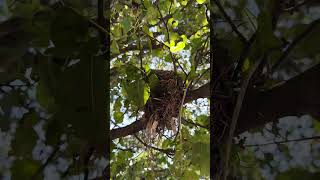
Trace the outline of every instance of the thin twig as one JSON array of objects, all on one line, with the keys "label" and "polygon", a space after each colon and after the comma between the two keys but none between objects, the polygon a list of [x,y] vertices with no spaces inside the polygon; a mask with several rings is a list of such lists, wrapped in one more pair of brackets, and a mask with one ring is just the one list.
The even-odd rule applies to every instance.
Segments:
[{"label": "thin twig", "polygon": [[245,60],[249,54],[250,49],[252,45],[255,41],[256,39],[257,33],[254,33],[246,44],[242,51],[240,55],[234,71],[232,76],[232,80],[235,80],[236,79],[238,74],[241,70],[242,67]]},{"label": "thin twig", "polygon": [[200,127],[208,130],[210,128],[207,126],[201,125],[201,124],[186,120],[187,119],[182,119],[184,123],[185,122],[189,124],[193,124],[192,125]]},{"label": "thin twig", "polygon": [[[192,84],[193,80],[191,80],[187,85],[184,90],[182,99],[181,104],[179,110],[178,119],[179,123],[178,126],[178,130],[174,139],[175,142],[181,129],[181,116],[183,108],[183,106],[186,96],[188,90],[190,85]],[[181,138],[182,138],[181,134],[180,137]]]},{"label": "thin twig", "polygon": [[230,25],[235,33],[239,36],[240,40],[245,44],[247,43],[247,40],[241,33],[231,19],[225,11],[219,0],[214,0],[215,4],[217,5],[219,9],[222,13],[224,17]]},{"label": "thin twig", "polygon": [[248,12],[252,15],[253,15],[251,11],[247,8],[245,8],[245,11],[244,11],[250,22],[250,23],[252,26],[255,32],[257,29],[257,28],[254,23],[250,16],[249,16]]},{"label": "thin twig", "polygon": [[141,36],[139,36],[139,54],[140,64],[140,68],[143,69],[143,59],[142,50],[143,52],[141,45]]},{"label": "thin twig", "polygon": [[116,147],[114,148],[122,151],[128,151],[134,153],[136,152],[132,149],[128,148],[123,149],[125,148]]},{"label": "thin twig", "polygon": [[156,150],[160,152],[162,152],[169,155],[173,155],[175,150],[173,149],[161,149],[150,145],[141,140],[135,133],[134,136],[140,143],[142,143],[145,147],[150,148]]},{"label": "thin twig", "polygon": [[279,58],[276,62],[272,67],[271,69],[271,73],[274,73],[276,69],[280,66],[290,53],[299,42],[305,38],[308,34],[312,32],[312,31],[316,26],[320,24],[320,19],[318,19],[314,21],[307,27],[307,29],[297,36],[292,42],[286,49]]},{"label": "thin twig", "polygon": [[284,11],[293,11],[298,9],[302,6],[308,3],[308,2],[312,2],[307,0],[306,0],[304,1],[299,3],[294,6],[287,8],[284,9]]},{"label": "thin twig", "polygon": [[49,166],[49,163],[53,161],[57,153],[59,152],[61,144],[63,143],[59,142],[56,146],[54,150],[50,155],[42,166],[38,168],[38,170],[32,175],[31,180],[37,179],[37,178],[47,166],[48,164]]},{"label": "thin twig", "polygon": [[264,146],[274,144],[281,144],[291,142],[297,142],[301,141],[314,140],[320,139],[320,136],[312,136],[314,137],[309,137],[297,139],[287,140],[282,141],[278,141],[266,143],[259,144],[243,145],[243,147],[249,147]]},{"label": "thin twig", "polygon": [[[176,62],[178,65],[186,76],[187,76],[187,74],[177,59],[175,59],[175,58],[171,51],[170,52],[170,48],[169,47],[169,51],[172,61],[173,61],[174,71],[176,73],[177,73],[177,69]],[[169,44],[170,42],[170,36],[168,27],[166,21],[164,19],[160,9],[157,3],[156,5],[157,9],[160,15],[160,18],[164,25],[166,29],[168,40]]]},{"label": "thin twig", "polygon": [[241,89],[237,98],[237,100],[233,114],[230,127],[229,134],[226,145],[226,153],[224,162],[224,166],[223,171],[224,169],[223,178],[225,180],[227,179],[229,162],[231,149],[232,143],[232,141],[236,127],[240,112],[242,105],[246,92],[247,89],[250,83],[250,81],[252,77],[255,73],[258,68],[263,61],[263,58],[260,58],[253,66],[250,71],[247,77],[244,81],[241,87]]},{"label": "thin twig", "polygon": [[84,159],[85,170],[84,171],[84,180],[88,180],[89,176],[89,162],[92,155],[93,155],[94,149],[93,147],[89,147],[89,148],[86,155]]}]

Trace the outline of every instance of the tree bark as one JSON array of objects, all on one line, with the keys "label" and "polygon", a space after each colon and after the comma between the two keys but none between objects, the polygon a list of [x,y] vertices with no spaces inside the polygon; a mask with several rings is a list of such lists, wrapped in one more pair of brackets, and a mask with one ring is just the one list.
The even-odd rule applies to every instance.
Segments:
[{"label": "tree bark", "polygon": [[248,95],[247,93],[245,101],[242,107],[241,114],[239,118],[236,134],[239,134],[248,130],[256,128],[263,127],[266,123],[271,122],[275,122],[279,118],[287,116],[297,116],[307,114],[309,114],[315,117],[319,117],[320,113],[320,63],[302,73],[297,76],[290,79],[288,81],[281,85],[264,92],[255,92],[251,91]]}]

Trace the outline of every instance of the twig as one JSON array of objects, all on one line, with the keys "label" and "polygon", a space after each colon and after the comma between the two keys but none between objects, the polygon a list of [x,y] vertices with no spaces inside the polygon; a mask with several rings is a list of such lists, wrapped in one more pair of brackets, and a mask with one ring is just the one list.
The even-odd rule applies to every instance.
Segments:
[{"label": "twig", "polygon": [[284,9],[284,11],[293,11],[298,9],[302,6],[308,3],[309,2],[311,1],[306,0],[302,2],[301,2],[298,4],[297,4],[294,6],[287,8]]},{"label": "twig", "polygon": [[236,127],[240,112],[242,105],[246,92],[247,89],[250,83],[250,81],[252,77],[255,73],[258,68],[263,61],[263,58],[260,58],[253,66],[250,71],[247,77],[244,81],[241,87],[241,89],[237,98],[237,100],[233,114],[232,118],[229,132],[229,136],[226,142],[226,153],[225,157],[223,171],[224,169],[223,178],[224,180],[228,179],[227,178],[230,155],[232,143],[232,141]]},{"label": "twig", "polygon": [[134,136],[140,143],[142,143],[145,147],[150,148],[151,148],[160,152],[162,152],[168,155],[173,155],[175,150],[173,149],[161,149],[150,145],[141,140],[135,133]]},{"label": "twig", "polygon": [[211,69],[209,67],[208,69],[204,69],[206,70],[199,76],[199,79],[198,77],[194,84],[197,84],[204,75],[205,74]]},{"label": "twig", "polygon": [[89,148],[85,157],[84,162],[85,167],[84,174],[84,180],[88,180],[89,176],[89,169],[88,165],[89,167],[89,162],[92,155],[93,155],[94,149],[93,147],[89,147]]},{"label": "twig", "polygon": [[253,15],[251,11],[247,8],[245,8],[245,11],[244,11],[250,22],[255,32],[257,29],[257,28],[254,23],[250,16],[249,16],[248,12],[252,15]]},{"label": "twig", "polygon": [[249,147],[264,146],[274,144],[281,144],[291,142],[297,142],[301,141],[314,140],[320,139],[320,136],[315,136],[311,137],[297,139],[287,140],[282,141],[278,141],[266,143],[259,144],[243,145],[243,147]]},{"label": "twig", "polygon": [[33,176],[32,174],[31,180],[37,179],[37,176],[41,175],[40,174],[47,166],[54,158],[59,151],[60,149],[61,142],[59,142],[56,146],[54,150],[50,155],[42,166],[38,168],[38,169],[34,174]]},{"label": "twig", "polygon": [[140,64],[140,68],[143,69],[143,61],[142,50],[143,52],[141,45],[141,36],[139,36],[139,54]]},{"label": "twig", "polygon": [[245,45],[247,42],[246,38],[241,34],[241,33],[231,19],[225,11],[219,0],[214,0],[215,4],[217,5],[219,9],[222,13],[224,17],[230,25],[235,33],[239,36],[240,39]]},{"label": "twig", "polygon": [[271,69],[271,73],[274,73],[276,69],[280,66],[287,57],[289,54],[299,42],[305,38],[309,33],[311,33],[314,28],[320,23],[320,19],[317,19],[310,24],[307,29],[297,36],[287,48],[282,54],[276,62],[272,67]]},{"label": "twig", "polygon": [[128,151],[134,153],[136,152],[132,149],[128,148],[126,148],[124,149],[119,147],[116,147],[114,148],[122,151]]},{"label": "twig", "polygon": [[181,119],[185,122],[191,124],[195,126],[197,126],[208,130],[210,128],[207,126],[201,125],[201,124],[189,121],[185,119]]},{"label": "twig", "polygon": [[238,77],[237,76],[241,69],[245,60],[249,53],[249,51],[252,45],[255,41],[257,35],[255,34],[257,33],[254,33],[246,44],[241,53],[239,58],[232,76],[232,80],[234,80]]},{"label": "twig", "polygon": [[[179,110],[178,118],[179,122],[178,126],[178,130],[174,139],[175,142],[181,129],[181,117],[183,106],[186,96],[188,90],[190,85],[192,84],[193,80],[191,80],[187,85],[184,90],[182,99],[181,104]],[[180,138],[182,137],[180,134]]]},{"label": "twig", "polygon": [[[175,58],[171,51],[170,52],[170,48],[169,47],[169,52],[172,59],[174,68],[174,72],[177,73],[177,69],[176,64],[177,62],[178,65],[186,76],[187,76],[187,74],[177,59],[175,59]],[[160,18],[164,25],[166,29],[168,40],[169,44],[170,42],[170,36],[168,27],[166,21],[164,19],[160,9],[157,3],[156,5],[157,9],[160,15]]]}]

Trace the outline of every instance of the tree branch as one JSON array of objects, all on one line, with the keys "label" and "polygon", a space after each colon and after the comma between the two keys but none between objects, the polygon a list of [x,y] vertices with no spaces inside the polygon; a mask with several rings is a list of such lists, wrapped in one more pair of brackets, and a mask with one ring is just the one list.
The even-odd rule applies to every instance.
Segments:
[{"label": "tree branch", "polygon": [[242,108],[238,124],[235,135],[239,134],[248,130],[263,127],[266,123],[271,122],[275,122],[279,118],[287,116],[297,116],[307,114],[317,117],[319,117],[320,113],[320,82],[320,63],[295,77],[290,79],[281,85],[273,88],[264,92],[252,91],[246,96],[245,101]]},{"label": "tree branch", "polygon": [[149,148],[153,149],[166,154],[169,155],[174,155],[175,150],[173,149],[161,149],[150,145],[141,140],[137,135],[134,135],[136,139],[146,147]]},{"label": "tree branch", "polygon": [[266,143],[258,144],[244,145],[244,147],[249,147],[264,146],[274,144],[281,144],[291,142],[305,141],[310,140],[315,140],[320,139],[320,136],[312,136],[314,137],[310,137],[295,139],[280,141],[270,142]]},{"label": "tree branch", "polygon": [[238,29],[236,25],[234,24],[232,20],[225,11],[219,0],[214,0],[215,4],[216,4],[223,15],[228,23],[229,23],[232,28],[232,29],[239,37],[244,44],[248,43],[247,42],[246,38],[244,37]]},{"label": "tree branch", "polygon": [[145,123],[141,120],[137,120],[132,123],[131,124],[124,127],[113,129],[110,132],[110,139],[113,140],[118,138],[123,137],[130,135],[132,135],[146,128],[146,123]]},{"label": "tree branch", "polygon": [[[139,45],[133,44],[131,45],[130,45],[126,47],[119,50],[121,52],[118,54],[111,54],[111,59],[112,59],[123,53],[131,51],[136,50],[138,51],[139,49]],[[142,45],[141,50],[143,51],[147,50],[151,48],[152,49],[157,49],[162,48],[162,44],[152,44],[152,45],[150,48],[149,45],[145,44],[146,45]]]},{"label": "tree branch", "polygon": [[205,126],[198,123],[192,122],[192,120],[189,121],[189,120],[183,118],[182,121],[183,122],[188,123],[186,124],[191,124],[191,125],[203,128],[209,130],[209,126]]},{"label": "tree branch", "polygon": [[263,58],[259,58],[261,59],[257,61],[250,70],[249,74],[242,84],[241,87],[241,89],[238,96],[237,95],[237,99],[232,118],[229,131],[229,136],[227,137],[226,144],[226,150],[224,162],[224,166],[223,167],[224,171],[223,176],[224,180],[226,180],[228,176],[229,172],[229,164],[230,154],[231,150],[232,142],[236,128],[244,99],[248,88],[250,85],[251,78],[253,77],[259,66],[263,61]]},{"label": "tree branch", "polygon": [[[292,115],[300,115],[309,114],[315,116],[320,116],[320,82],[320,63],[306,71],[282,84],[269,90],[261,92],[256,90],[251,90],[247,92],[244,100],[235,132],[235,136],[248,130],[263,127],[266,123],[275,121],[279,118]],[[145,129],[145,123],[140,120],[138,120],[127,126],[111,130],[111,140],[134,134],[144,129]],[[200,98],[206,98],[210,96],[210,84],[209,83],[197,89],[187,93],[187,102]],[[227,98],[226,96],[221,98]]]},{"label": "tree branch", "polygon": [[280,57],[272,67],[271,69],[271,73],[275,72],[276,69],[282,64],[289,54],[299,42],[305,38],[308,34],[312,32],[312,30],[314,30],[316,26],[320,24],[320,19],[317,19],[310,24],[307,29],[297,36],[292,42],[286,49]]}]

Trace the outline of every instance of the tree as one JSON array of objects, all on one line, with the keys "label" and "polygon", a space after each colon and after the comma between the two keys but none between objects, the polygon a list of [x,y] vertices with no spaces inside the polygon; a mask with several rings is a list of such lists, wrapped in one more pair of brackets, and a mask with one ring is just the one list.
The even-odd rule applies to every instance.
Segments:
[{"label": "tree", "polygon": [[[237,3],[215,1],[211,5],[211,29],[217,31],[212,31],[211,52],[211,66],[212,70],[211,87],[207,83],[196,89],[189,88],[186,98],[191,100],[201,97],[210,97],[211,89],[211,126],[213,130],[211,149],[212,162],[211,167],[215,175],[219,177],[227,177],[231,152],[232,138],[246,131],[262,127],[269,122],[274,122],[279,118],[284,116],[310,114],[314,117],[318,117],[317,103],[320,97],[315,93],[319,90],[318,81],[319,65],[316,65],[318,49],[315,43],[320,21],[311,16],[307,24],[298,19],[309,15],[301,13],[301,9],[315,5],[313,1],[300,3],[281,1],[277,2],[273,1],[264,2],[260,1],[254,2],[255,8],[243,10],[248,6],[244,1]],[[111,134],[112,139],[134,134],[148,127],[142,120],[137,120],[124,127],[112,129]],[[291,59],[300,59],[304,57],[309,57],[315,59],[308,67],[313,67],[303,72],[297,67]],[[281,27],[277,21],[295,17],[296,24],[293,28]],[[154,34],[160,31],[160,35],[165,35],[164,42],[168,42],[168,35],[166,35],[166,27],[165,22]],[[134,49],[140,49],[146,46],[141,46],[121,49],[115,48],[115,52],[123,52]],[[289,73],[289,78],[277,77],[273,76],[275,72],[282,72]],[[155,49],[161,48],[153,43],[150,48]],[[161,23],[163,18],[160,14],[157,21]],[[181,26],[181,20],[177,28],[178,33]],[[191,57],[195,53],[191,49]],[[115,115],[115,120],[120,113]],[[234,14],[231,18],[229,14]],[[224,23],[224,27],[219,26]],[[192,3],[188,4],[194,7]],[[290,14],[298,14],[294,16]]]},{"label": "tree", "polygon": [[[226,114],[232,115],[230,118],[221,116],[221,112],[214,110],[211,122],[215,122],[212,127],[217,131],[216,137],[221,139],[214,139],[215,143],[220,147],[213,146],[211,152],[216,152],[216,157],[213,162],[222,162],[213,172],[221,172],[222,176],[226,176],[228,170],[232,138],[240,133],[262,127],[269,122],[275,122],[278,118],[286,116],[309,114],[318,118],[318,110],[316,109],[318,96],[314,94],[319,88],[317,84],[318,80],[319,66],[316,59],[318,51],[313,45],[312,37],[318,33],[319,24],[319,20],[307,14],[302,13],[300,8],[305,8],[311,5],[307,3],[299,4],[295,3],[291,4],[284,1],[253,2],[256,7],[243,13],[243,7],[248,5],[239,3],[238,5],[226,2],[223,7],[220,1],[214,1],[216,6],[216,20],[223,17],[235,36],[229,36],[227,37],[220,33],[216,33],[216,43],[212,44],[217,53],[213,56],[217,59],[229,59],[231,63],[231,76],[226,75],[228,80],[237,84],[240,82],[236,87],[240,87],[240,91],[235,94],[237,100],[231,103],[231,109],[228,104],[223,108]],[[304,57],[315,59],[309,67],[314,66],[301,74],[301,69],[291,70],[296,65],[291,61],[300,59]],[[217,77],[224,71],[225,66],[217,61],[213,74]],[[281,27],[281,22],[293,17],[296,25],[292,27]],[[240,17],[248,19],[248,23],[237,27],[237,23],[230,18]],[[275,78],[274,73],[284,72],[288,74],[286,79],[280,76]],[[230,17],[226,11],[226,7],[233,7],[233,17]],[[309,21],[307,23],[299,21],[298,14],[302,17],[308,17]],[[230,132],[223,134],[222,130],[225,126],[221,121],[231,125],[225,132]],[[221,144],[226,144],[224,150],[225,154],[221,159]],[[225,80],[216,84],[222,83],[222,86],[226,86]],[[229,47],[228,42],[236,45]],[[310,91],[306,91],[306,87],[313,89]],[[282,85],[276,83],[282,81]],[[232,68],[235,64],[235,69]]]},{"label": "tree", "polygon": [[111,63],[111,86],[112,128],[110,132],[113,148],[111,162],[111,173],[113,178],[128,178],[133,177],[150,179],[163,178],[197,179],[201,177],[209,177],[209,124],[208,100],[203,100],[205,110],[197,115],[193,114],[192,110],[182,105],[188,103],[201,108],[192,101],[202,97],[208,97],[210,72],[209,67],[209,28],[207,16],[209,11],[204,1],[112,1],[111,6],[111,55],[113,59]]},{"label": "tree", "polygon": [[[33,1],[28,2],[6,1],[5,12],[8,19],[0,23],[0,38],[1,76],[1,131],[5,131],[8,136],[6,154],[6,162],[12,162],[12,166],[0,166],[0,172],[4,178],[11,172],[13,179],[29,177],[33,179],[50,178],[110,178],[103,169],[109,164],[112,179],[207,179],[230,179],[238,176],[257,179],[262,177],[257,168],[243,169],[236,157],[259,160],[259,164],[270,165],[273,158],[258,158],[250,147],[269,146],[262,144],[247,144],[245,140],[236,143],[234,138],[247,131],[261,131],[270,130],[274,135],[281,134],[276,122],[284,116],[309,114],[319,120],[319,80],[320,74],[318,36],[320,20],[310,14],[311,9],[319,6],[316,1],[238,1],[177,0],[173,1],[123,0],[107,3],[102,0],[95,1],[61,1],[51,4],[46,1]],[[318,173],[309,173],[301,169],[293,169],[289,172],[278,175],[279,180],[294,176],[318,178]],[[311,60],[304,70],[298,66],[306,57]],[[289,142],[318,139],[314,136],[291,140]],[[294,24],[289,26],[281,25],[288,19]],[[271,142],[282,145],[288,140]],[[280,76],[276,74],[286,74],[286,78]],[[110,19],[110,29],[106,19]],[[245,154],[243,147],[249,151]],[[110,137],[107,131],[110,127]]]}]

